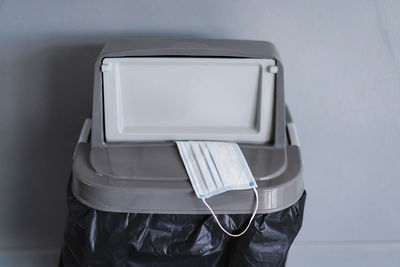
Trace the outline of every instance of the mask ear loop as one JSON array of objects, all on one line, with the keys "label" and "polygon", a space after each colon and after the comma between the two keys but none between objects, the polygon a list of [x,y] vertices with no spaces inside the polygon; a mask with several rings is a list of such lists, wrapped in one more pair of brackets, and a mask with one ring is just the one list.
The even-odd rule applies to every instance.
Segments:
[{"label": "mask ear loop", "polygon": [[258,193],[255,187],[252,188],[254,191],[256,199],[256,203],[254,211],[247,226],[241,233],[237,234],[233,234],[229,233],[226,229],[225,230],[219,221],[216,215],[212,209],[208,204],[205,199],[206,198],[202,198],[203,203],[205,204],[212,214],[220,228],[224,232],[228,235],[232,237],[238,237],[242,235],[247,231],[251,224],[255,216],[258,209]]}]

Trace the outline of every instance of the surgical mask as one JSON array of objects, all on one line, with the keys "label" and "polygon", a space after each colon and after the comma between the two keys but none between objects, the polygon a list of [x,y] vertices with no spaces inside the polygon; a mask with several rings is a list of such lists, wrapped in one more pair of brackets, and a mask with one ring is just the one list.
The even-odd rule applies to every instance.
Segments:
[{"label": "surgical mask", "polygon": [[[245,233],[250,226],[256,214],[258,207],[258,194],[256,189],[257,185],[244,157],[239,147],[236,143],[222,142],[190,141],[177,141],[177,145],[193,188],[198,198],[200,198],[213,215],[220,228],[227,234],[233,237],[238,237]],[[256,202],[255,208],[248,225],[242,233],[238,234],[231,234],[221,225],[217,217],[205,199],[227,191],[236,190],[247,190],[251,189],[255,192]]]}]

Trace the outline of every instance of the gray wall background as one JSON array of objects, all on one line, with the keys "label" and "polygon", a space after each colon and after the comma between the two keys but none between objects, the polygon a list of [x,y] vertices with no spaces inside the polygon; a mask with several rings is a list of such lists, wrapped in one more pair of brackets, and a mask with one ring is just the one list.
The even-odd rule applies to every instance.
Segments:
[{"label": "gray wall background", "polygon": [[187,1],[52,1],[48,0],[28,1],[0,0],[0,266],[55,266],[62,239],[66,211],[65,198],[66,185],[70,172],[72,154],[83,120],[91,114],[93,63],[104,41],[111,39],[134,36],[170,36],[269,40],[277,45],[285,66],[287,100],[297,125],[303,150],[304,174],[308,196],[303,228],[290,253],[288,266],[400,266],[399,190],[400,186],[399,162],[400,140],[400,1],[390,1]]}]

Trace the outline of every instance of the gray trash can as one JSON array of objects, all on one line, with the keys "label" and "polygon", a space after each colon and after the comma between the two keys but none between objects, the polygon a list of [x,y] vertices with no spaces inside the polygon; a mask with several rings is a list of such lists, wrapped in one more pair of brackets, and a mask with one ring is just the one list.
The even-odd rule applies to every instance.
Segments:
[{"label": "gray trash can", "polygon": [[[104,48],[95,64],[94,91],[92,120],[86,120],[74,155],[72,176],[68,191],[69,210],[60,265],[69,266],[189,266],[283,266],[290,246],[301,227],[305,199],[300,151],[295,127],[285,107],[282,64],[272,43],[256,41],[191,39],[141,38],[137,39],[109,42]],[[219,229],[209,211],[195,195],[176,145],[175,140],[201,140],[232,141],[238,143],[257,182],[259,198],[259,209],[250,229],[241,237],[233,238],[226,235]],[[252,212],[254,197],[252,191],[227,191],[208,200],[226,228],[233,232],[244,228]]]}]

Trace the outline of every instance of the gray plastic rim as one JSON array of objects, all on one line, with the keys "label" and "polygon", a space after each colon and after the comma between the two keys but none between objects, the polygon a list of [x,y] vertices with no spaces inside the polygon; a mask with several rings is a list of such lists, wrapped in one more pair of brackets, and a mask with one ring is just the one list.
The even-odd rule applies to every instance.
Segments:
[{"label": "gray plastic rim", "polygon": [[[174,184],[159,183],[155,184],[150,182],[140,181],[128,181],[110,177],[97,173],[91,166],[89,162],[90,144],[85,142],[80,137],[80,142],[77,146],[73,167],[72,191],[77,199],[84,204],[95,209],[110,212],[138,213],[173,214],[210,214],[209,210],[205,207],[201,200],[196,197],[188,181]],[[301,196],[304,190],[300,149],[298,145],[288,145],[287,150],[287,167],[285,171],[276,177],[262,181],[258,181],[259,205],[258,213],[264,214],[282,210],[296,203]],[[240,191],[230,191],[208,199],[216,214],[251,214],[254,203],[254,195],[251,189]],[[294,124],[290,121],[292,129],[289,134],[296,134]],[[288,136],[288,140],[297,140],[297,136]],[[84,128],[90,127],[90,123],[85,123]],[[81,131],[88,133],[87,128]],[[156,197],[148,197],[156,195]]]}]

